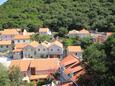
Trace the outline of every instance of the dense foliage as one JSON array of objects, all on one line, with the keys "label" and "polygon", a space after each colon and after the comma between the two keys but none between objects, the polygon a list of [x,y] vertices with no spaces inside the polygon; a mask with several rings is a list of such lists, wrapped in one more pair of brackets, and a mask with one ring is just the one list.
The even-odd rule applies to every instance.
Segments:
[{"label": "dense foliage", "polygon": [[83,76],[81,80],[80,80],[82,85],[89,86],[114,86],[115,82],[115,34],[113,34],[113,35],[109,37],[105,43],[103,44],[95,43],[97,44],[91,44],[89,47],[88,46],[84,52],[84,54],[83,59],[84,57],[84,62],[86,62],[88,75],[89,75],[90,79],[88,82],[87,79],[84,80]]},{"label": "dense foliage", "polygon": [[44,41],[50,41],[52,38],[53,37],[49,35],[45,35],[33,34],[30,39],[33,41],[43,42]]},{"label": "dense foliage", "polygon": [[8,71],[6,67],[1,64],[0,65],[0,86],[34,86],[34,83],[33,82],[29,83],[25,82],[22,81],[22,76],[20,71],[18,67],[13,67]]},{"label": "dense foliage", "polygon": [[59,28],[67,28],[68,30],[73,29],[77,29],[83,27],[90,29],[98,29],[101,31],[115,31],[115,0],[8,0],[6,3],[0,6],[0,29],[12,27],[19,27],[28,29],[30,31],[35,31],[40,27],[49,27],[53,30],[58,32]]}]

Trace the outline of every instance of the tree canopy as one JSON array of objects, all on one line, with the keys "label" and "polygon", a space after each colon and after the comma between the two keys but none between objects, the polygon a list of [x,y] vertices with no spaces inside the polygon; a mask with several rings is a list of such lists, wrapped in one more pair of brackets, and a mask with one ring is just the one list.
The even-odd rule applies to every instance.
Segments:
[{"label": "tree canopy", "polygon": [[81,84],[87,86],[114,86],[115,82],[115,34],[114,34],[108,38],[106,42],[102,44],[98,43],[92,44],[85,49],[84,53],[83,60],[86,64],[87,66],[87,70],[88,74],[92,79],[89,80],[91,81],[87,81],[87,79],[85,79],[82,77],[81,76],[82,80],[81,78]]},{"label": "tree canopy", "polygon": [[40,27],[48,27],[55,31],[57,31],[62,27],[66,28],[69,30],[74,29],[78,29],[84,27],[90,29],[97,29],[100,31],[115,31],[115,8],[115,0],[8,0],[7,2],[0,6],[0,29],[14,27],[19,27],[27,29],[30,31],[35,31]]}]

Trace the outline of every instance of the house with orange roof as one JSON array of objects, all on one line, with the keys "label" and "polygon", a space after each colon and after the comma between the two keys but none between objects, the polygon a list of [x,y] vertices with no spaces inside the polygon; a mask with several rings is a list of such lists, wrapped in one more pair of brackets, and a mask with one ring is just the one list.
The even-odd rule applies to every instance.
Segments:
[{"label": "house with orange roof", "polygon": [[13,48],[12,43],[11,41],[0,41],[0,52],[12,51]]},{"label": "house with orange roof", "polygon": [[40,44],[38,42],[34,41],[30,42],[32,43],[21,43],[15,44],[15,47],[13,51],[13,55],[14,59],[28,58],[31,58],[38,57],[36,51],[36,47]]},{"label": "house with orange roof", "polygon": [[50,28],[39,28],[39,34],[42,35],[52,35],[50,30],[48,29]]},{"label": "house with orange roof", "polygon": [[14,66],[19,67],[20,70],[23,76],[23,78],[28,77],[29,80],[32,81],[43,80],[47,80],[50,75],[56,72],[59,68],[59,59],[55,58],[49,58],[45,59],[38,59],[24,60],[12,60],[10,66],[9,65],[9,70]]},{"label": "house with orange roof", "polygon": [[34,58],[36,54],[35,49],[34,47],[29,44],[23,47],[23,58]]},{"label": "house with orange roof", "polygon": [[86,37],[91,35],[89,31],[85,29],[83,29],[78,32],[80,33],[77,33],[77,36],[81,38]]},{"label": "house with orange roof", "polygon": [[14,38],[14,44],[21,43],[30,43],[30,36],[28,35],[15,35]]},{"label": "house with orange roof", "polygon": [[[85,70],[83,66],[81,66],[80,61],[80,59],[75,57],[74,55],[69,55],[65,57],[61,60],[60,64],[61,68],[60,69],[60,73],[62,77],[62,81],[64,82],[69,81],[76,82],[81,75],[85,74]],[[74,84],[76,84],[75,82]]]},{"label": "house with orange roof", "polygon": [[36,50],[37,55],[35,56],[40,57],[48,57],[49,54],[48,49],[49,46],[51,44],[49,43],[42,42],[44,43],[39,43],[41,44],[37,45]]},{"label": "house with orange roof", "polygon": [[56,40],[55,41],[51,43],[51,44],[48,48],[49,52],[49,56],[52,57],[62,57],[63,53],[63,44],[60,42]]},{"label": "house with orange roof", "polygon": [[23,58],[23,48],[29,44],[25,43],[17,43],[19,44],[15,44],[13,52],[13,59],[19,59]]},{"label": "house with orange roof", "polygon": [[80,57],[78,58],[82,60],[82,56],[83,50],[81,48],[81,46],[68,46],[67,49],[67,55],[72,54],[73,54],[78,57]]},{"label": "house with orange roof", "polygon": [[13,53],[13,57],[14,61],[16,59],[22,59],[23,58],[23,54],[22,49],[14,49],[12,53]]},{"label": "house with orange roof", "polygon": [[[39,43],[35,41],[30,42],[32,43],[19,43],[15,44],[15,49],[14,47],[13,54],[14,58],[21,58],[19,59],[24,58],[32,58],[47,57],[62,57],[63,53],[63,44],[58,41],[55,41],[51,43],[44,41],[46,42]],[[18,56],[21,54],[21,57]]]},{"label": "house with orange roof", "polygon": [[19,35],[19,31],[18,33],[17,29],[4,29],[1,33],[1,40],[14,40],[14,36],[17,35]]}]

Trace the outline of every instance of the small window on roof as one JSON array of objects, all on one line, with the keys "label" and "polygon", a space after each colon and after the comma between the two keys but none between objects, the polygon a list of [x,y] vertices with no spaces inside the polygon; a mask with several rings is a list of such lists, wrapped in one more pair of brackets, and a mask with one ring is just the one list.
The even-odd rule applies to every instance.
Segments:
[{"label": "small window on roof", "polygon": [[3,48],[2,44],[1,47],[2,48]]},{"label": "small window on roof", "polygon": [[60,51],[60,49],[57,49],[57,51]]},{"label": "small window on roof", "polygon": [[25,42],[25,40],[22,41]]},{"label": "small window on roof", "polygon": [[6,48],[8,48],[8,45],[6,45]]},{"label": "small window on roof", "polygon": [[40,51],[40,49],[37,50]]},{"label": "small window on roof", "polygon": [[45,51],[45,49],[42,50]]},{"label": "small window on roof", "polygon": [[53,51],[53,49],[50,50]]}]

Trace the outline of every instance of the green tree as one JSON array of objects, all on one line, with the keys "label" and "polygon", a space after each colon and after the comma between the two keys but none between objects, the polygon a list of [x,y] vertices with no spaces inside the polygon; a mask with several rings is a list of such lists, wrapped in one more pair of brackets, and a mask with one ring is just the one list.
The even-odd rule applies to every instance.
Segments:
[{"label": "green tree", "polygon": [[81,45],[84,49],[91,45],[93,42],[91,37],[85,37],[80,39],[81,43]]},{"label": "green tree", "polygon": [[9,79],[11,80],[11,84],[14,86],[19,86],[23,84],[22,77],[22,75],[19,68],[18,67],[14,67],[14,66],[10,68],[9,73]]},{"label": "green tree", "polygon": [[49,41],[53,38],[49,35],[39,35],[38,37],[39,41]]},{"label": "green tree", "polygon": [[77,29],[85,27],[86,28],[93,29],[97,28],[100,31],[115,31],[115,13],[114,6],[115,1],[113,0],[18,0],[20,1],[14,0],[8,0],[7,2],[2,5],[0,5],[0,29],[14,27],[19,27],[28,29],[30,31],[35,31],[40,27],[46,26],[51,28],[54,31],[59,31],[61,27],[67,28],[69,30],[73,29]]},{"label": "green tree", "polygon": [[108,68],[108,70],[106,76],[106,83],[112,86],[115,84],[115,34],[113,34],[113,35],[109,37],[105,43],[105,50],[107,57],[106,63]]},{"label": "green tree", "polygon": [[30,39],[33,41],[38,41],[39,43],[39,34],[34,34],[32,35],[31,35]]},{"label": "green tree", "polygon": [[68,38],[64,39],[64,44],[65,46],[69,46],[74,44],[74,40],[71,38]]},{"label": "green tree", "polygon": [[87,72],[88,77],[90,77],[90,80],[88,80],[85,76],[81,76],[80,81],[81,83],[82,81],[81,85],[90,86],[94,86],[92,85],[97,86],[108,86],[107,83],[105,83],[107,79],[106,78],[107,75],[106,74],[108,70],[108,67],[106,65],[106,54],[104,49],[104,45],[102,44],[97,43],[93,44],[86,48],[83,54],[83,62],[85,62],[85,64],[87,67],[86,66]]},{"label": "green tree", "polygon": [[10,81],[8,75],[7,69],[1,64],[0,65],[0,86],[11,86],[10,83]]},{"label": "green tree", "polygon": [[106,72],[107,68],[106,67],[105,61],[106,57],[105,50],[104,52],[103,45],[101,44],[93,44],[88,47],[87,48],[84,52],[83,56],[84,54],[83,58],[85,62],[86,61],[90,67],[90,68],[94,70],[95,72],[100,73]]},{"label": "green tree", "polygon": [[68,32],[67,28],[62,27],[60,28],[59,29],[58,35],[61,37],[65,37]]}]

